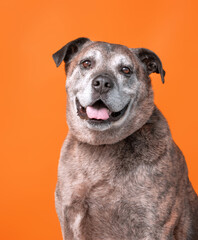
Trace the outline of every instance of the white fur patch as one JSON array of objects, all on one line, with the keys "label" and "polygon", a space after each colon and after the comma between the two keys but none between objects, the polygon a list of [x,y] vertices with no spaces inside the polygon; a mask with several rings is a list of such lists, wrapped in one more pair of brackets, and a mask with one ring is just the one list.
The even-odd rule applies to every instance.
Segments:
[{"label": "white fur patch", "polygon": [[133,104],[133,100],[131,100],[127,109],[124,115],[125,116],[122,116],[119,120],[112,123],[112,126],[116,127],[114,126],[120,126],[125,122],[129,115]]},{"label": "white fur patch", "polygon": [[115,53],[114,55],[112,52],[112,56],[110,62],[111,60],[110,65],[111,67],[115,68],[121,64],[124,65],[131,65],[132,63],[131,64],[131,60],[128,56],[121,54]]},{"label": "white fur patch", "polygon": [[92,101],[92,91],[91,82],[89,82],[83,90],[77,93],[77,95],[76,95],[78,99],[80,102],[80,103],[83,107],[87,107]]},{"label": "white fur patch", "polygon": [[94,49],[92,49],[90,50],[84,54],[82,58],[86,59],[86,58],[90,59],[88,58],[94,58],[98,64],[99,61],[102,61],[103,57],[102,59],[102,54],[100,50]]},{"label": "white fur patch", "polygon": [[81,235],[80,230],[80,224],[82,219],[82,215],[80,214],[81,213],[77,214],[75,219],[73,223],[73,225],[71,225],[72,230],[74,235],[74,239],[76,240],[80,240]]}]

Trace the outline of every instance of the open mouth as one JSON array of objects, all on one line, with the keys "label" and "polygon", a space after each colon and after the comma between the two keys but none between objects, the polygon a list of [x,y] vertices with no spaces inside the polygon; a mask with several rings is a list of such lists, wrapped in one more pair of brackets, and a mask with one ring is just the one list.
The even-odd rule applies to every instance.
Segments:
[{"label": "open mouth", "polygon": [[90,106],[88,106],[85,108],[81,105],[78,99],[76,98],[77,113],[81,119],[85,119],[90,121],[92,123],[105,123],[114,121],[114,122],[119,120],[124,114],[126,111],[128,107],[129,103],[120,111],[116,112],[111,112],[109,109],[102,100],[98,100],[93,104]]}]

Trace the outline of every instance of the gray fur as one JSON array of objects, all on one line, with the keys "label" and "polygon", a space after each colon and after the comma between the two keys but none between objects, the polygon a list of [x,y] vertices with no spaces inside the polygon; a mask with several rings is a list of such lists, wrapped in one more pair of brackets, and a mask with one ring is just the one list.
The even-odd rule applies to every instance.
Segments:
[{"label": "gray fur", "polygon": [[[182,153],[173,140],[166,120],[153,102],[153,94],[149,74],[155,72],[160,74],[163,82],[165,73],[160,60],[152,51],[145,49],[130,49],[124,46],[100,42],[93,42],[88,39],[80,38],[66,45],[65,49],[54,54],[54,59],[58,67],[64,59],[66,66],[67,79],[66,83],[67,97],[67,119],[69,130],[67,137],[62,147],[58,170],[58,179],[55,196],[57,213],[59,218],[64,240],[194,240],[198,240],[198,198],[189,181],[186,163]],[[99,97],[112,112],[117,112],[128,106],[126,111],[120,119],[114,122],[92,124],[86,119],[82,119],[77,115],[76,96],[84,109],[95,102]],[[99,94],[95,92],[91,84],[93,79],[102,74],[106,74],[114,83],[114,87],[104,94]],[[126,77],[118,71],[120,65],[129,66],[133,69],[133,73]],[[91,59],[94,64],[89,70],[82,69],[81,63],[83,59]],[[71,45],[76,51],[70,50]]]}]

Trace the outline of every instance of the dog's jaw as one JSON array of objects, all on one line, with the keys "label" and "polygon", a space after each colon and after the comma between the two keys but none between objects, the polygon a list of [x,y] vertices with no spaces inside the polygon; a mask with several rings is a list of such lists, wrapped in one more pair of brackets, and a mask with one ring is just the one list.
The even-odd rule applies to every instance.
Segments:
[{"label": "dog's jaw", "polygon": [[67,121],[70,131],[74,138],[78,138],[78,141],[87,143],[92,145],[113,144],[122,140],[127,137],[140,128],[147,122],[150,117],[152,113],[154,108],[153,97],[153,93],[150,87],[150,95],[149,99],[141,100],[143,101],[141,107],[139,107],[136,101],[130,101],[129,105],[125,113],[122,118],[117,121],[113,122],[108,122],[101,124],[90,124],[88,121],[77,116],[77,110],[76,106],[75,99],[71,100],[68,96],[67,101]]}]

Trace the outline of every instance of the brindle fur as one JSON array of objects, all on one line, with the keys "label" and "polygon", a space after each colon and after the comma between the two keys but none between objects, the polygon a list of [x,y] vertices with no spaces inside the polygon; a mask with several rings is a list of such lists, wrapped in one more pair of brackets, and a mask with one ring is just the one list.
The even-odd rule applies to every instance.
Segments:
[{"label": "brindle fur", "polygon": [[[62,147],[58,170],[58,179],[55,196],[57,212],[60,222],[64,240],[176,240],[198,240],[198,198],[188,178],[188,172],[184,156],[173,140],[166,120],[153,102],[153,94],[149,74],[153,72],[160,73],[163,79],[164,73],[160,62],[156,63],[160,69],[149,69],[150,65],[142,59],[142,55],[149,53],[144,49],[129,49],[125,46],[113,45],[101,42],[93,42],[83,37],[68,44],[52,56],[58,67],[64,59],[66,66],[67,82],[66,87],[68,95],[67,102],[67,120],[70,129]],[[135,88],[134,103],[126,120],[119,126],[113,126],[103,130],[97,130],[89,129],[82,119],[77,116],[71,99],[81,88],[86,87],[88,82],[84,85],[78,85],[79,78],[82,83],[86,75],[79,74],[80,69],[74,74],[82,56],[92,49],[99,49],[106,63],[112,51],[129,57],[132,61],[139,84],[137,90],[134,84],[120,82],[119,76],[114,76],[120,88]],[[104,65],[92,71],[96,73],[103,71]],[[111,65],[104,70],[110,72]],[[94,99],[96,93],[92,93]]]}]

